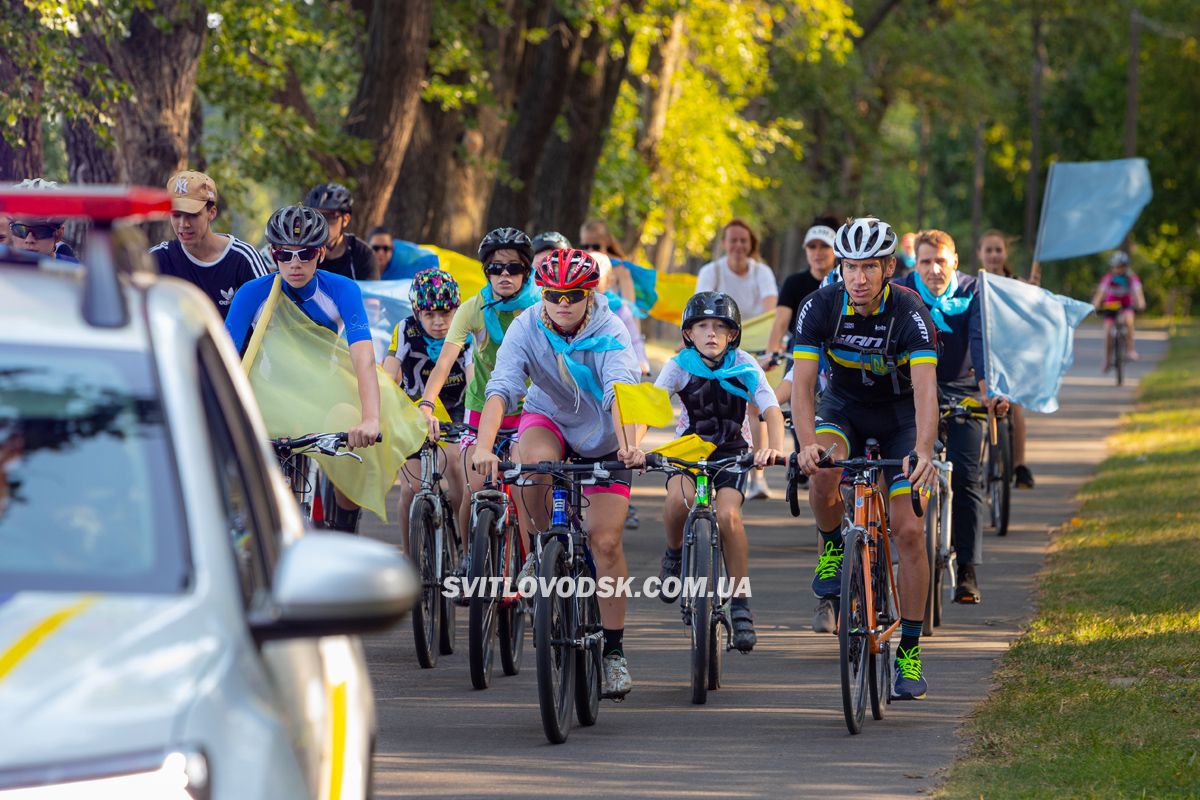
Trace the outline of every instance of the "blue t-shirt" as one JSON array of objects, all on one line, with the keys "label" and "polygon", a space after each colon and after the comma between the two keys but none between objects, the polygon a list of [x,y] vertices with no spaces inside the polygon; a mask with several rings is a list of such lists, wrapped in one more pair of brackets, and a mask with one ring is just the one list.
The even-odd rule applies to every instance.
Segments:
[{"label": "blue t-shirt", "polygon": [[[283,281],[282,293],[299,307],[303,313],[316,323],[336,333],[341,333],[350,345],[362,341],[371,342],[371,331],[360,288],[354,280],[318,269],[308,284],[296,290]],[[256,323],[270,294],[274,280],[280,276],[269,274],[250,281],[237,290],[226,318],[226,327],[239,351],[243,351],[251,330]]]}]

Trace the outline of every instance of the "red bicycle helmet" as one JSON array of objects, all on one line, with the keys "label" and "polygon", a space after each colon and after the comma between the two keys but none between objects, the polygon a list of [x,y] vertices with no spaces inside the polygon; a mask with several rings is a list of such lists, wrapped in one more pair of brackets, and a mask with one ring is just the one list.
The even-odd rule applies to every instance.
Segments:
[{"label": "red bicycle helmet", "polygon": [[586,289],[597,287],[600,277],[600,269],[594,258],[585,251],[573,249],[556,249],[536,268],[535,283],[543,288],[555,290]]}]

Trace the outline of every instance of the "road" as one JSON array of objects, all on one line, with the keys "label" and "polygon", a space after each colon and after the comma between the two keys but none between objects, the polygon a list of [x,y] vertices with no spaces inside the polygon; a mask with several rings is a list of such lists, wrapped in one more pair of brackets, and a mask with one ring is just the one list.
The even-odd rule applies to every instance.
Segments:
[{"label": "road", "polygon": [[[957,727],[989,689],[993,664],[1031,616],[1038,575],[1051,531],[1070,518],[1079,505],[1074,496],[1105,454],[1105,440],[1133,399],[1137,380],[1165,350],[1165,334],[1139,335],[1140,360],[1121,389],[1098,371],[1100,328],[1092,325],[1077,333],[1075,365],[1066,378],[1056,415],[1030,415],[1029,460],[1038,484],[1035,490],[1014,492],[1012,528],[1006,539],[985,532],[984,563],[978,571],[984,601],[979,606],[949,606],[943,626],[922,646],[930,693],[924,702],[892,703],[883,722],[867,718],[862,735],[849,736],[841,712],[835,636],[813,634],[809,628],[814,602],[809,587],[817,550],[811,516],[792,519],[782,502],[783,470],[768,474],[777,500],[747,502],[744,511],[751,542],[751,577],[759,643],[752,654],[728,653],[723,684],[704,706],[691,705],[688,692],[687,635],[676,608],[649,597],[631,601],[624,639],[635,688],[623,704],[604,702],[595,727],[573,728],[565,745],[549,745],[544,738],[538,712],[532,648],[527,641],[523,671],[505,678],[497,665],[492,689],[472,691],[466,660],[465,609],[459,614],[459,650],[428,671],[416,665],[410,623],[366,642],[378,702],[379,726],[376,785],[379,797],[561,797],[682,798],[788,797],[853,798],[913,797],[931,789],[962,743]],[[625,535],[631,576],[657,575],[664,538],[656,510],[663,495],[660,478],[647,475],[636,484],[633,497],[641,512],[642,527]],[[393,541],[397,534],[371,518],[365,533]]]}]

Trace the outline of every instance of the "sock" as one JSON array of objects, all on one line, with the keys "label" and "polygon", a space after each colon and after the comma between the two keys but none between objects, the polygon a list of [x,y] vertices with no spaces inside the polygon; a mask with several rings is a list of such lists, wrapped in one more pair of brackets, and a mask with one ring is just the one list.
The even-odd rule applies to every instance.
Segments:
[{"label": "sock", "polygon": [[837,549],[842,547],[841,527],[840,525],[831,531],[823,531],[818,528],[818,532],[821,539],[821,547],[822,553],[825,549],[827,544],[832,542]]},{"label": "sock", "polygon": [[901,618],[901,636],[897,652],[901,649],[907,654],[912,652],[913,649],[919,646],[919,640],[923,627],[923,621],[919,620],[910,620]]},{"label": "sock", "polygon": [[749,598],[740,596],[731,598],[731,607],[736,608],[740,607],[749,609]]},{"label": "sock", "polygon": [[676,548],[667,547],[664,553],[668,556],[676,559],[680,559],[682,555],[682,547]]},{"label": "sock", "polygon": [[623,629],[613,629],[603,628],[604,641],[603,650],[604,656],[615,655],[624,656],[622,644],[623,634]]}]

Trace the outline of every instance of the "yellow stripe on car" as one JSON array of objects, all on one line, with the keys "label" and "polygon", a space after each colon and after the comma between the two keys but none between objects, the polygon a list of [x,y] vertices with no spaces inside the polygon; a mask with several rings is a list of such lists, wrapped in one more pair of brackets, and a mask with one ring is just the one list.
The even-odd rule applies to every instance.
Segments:
[{"label": "yellow stripe on car", "polygon": [[343,786],[343,777],[346,740],[347,682],[341,682],[331,687],[330,696],[330,724],[331,732],[330,755],[330,800],[340,800]]},{"label": "yellow stripe on car", "polygon": [[0,680],[4,679],[21,661],[31,653],[48,637],[67,622],[84,611],[95,602],[96,596],[86,596],[74,603],[47,616],[31,628],[6,650],[0,654]]}]

